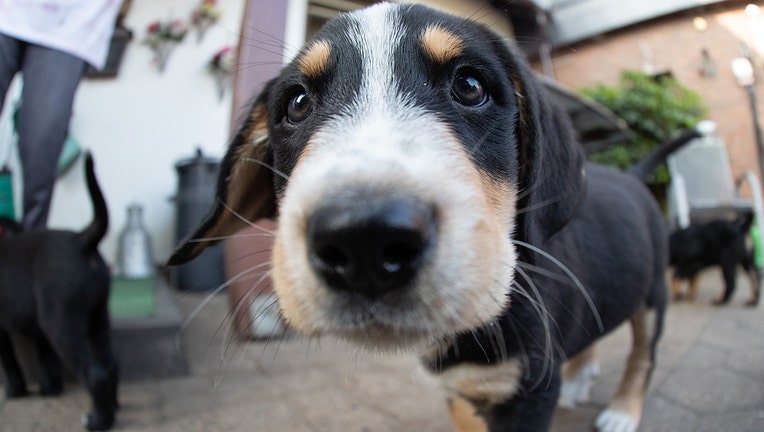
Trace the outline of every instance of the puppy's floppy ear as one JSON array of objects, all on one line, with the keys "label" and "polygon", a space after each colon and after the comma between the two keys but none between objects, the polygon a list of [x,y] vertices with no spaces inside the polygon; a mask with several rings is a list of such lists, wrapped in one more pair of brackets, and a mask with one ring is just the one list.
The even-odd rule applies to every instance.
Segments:
[{"label": "puppy's floppy ear", "polygon": [[276,199],[274,189],[272,167],[273,158],[269,139],[267,102],[269,92],[273,82],[271,80],[255,101],[246,119],[231,143],[221,164],[217,185],[216,196],[211,211],[196,230],[184,239],[168,260],[168,265],[178,265],[190,261],[207,247],[217,243],[219,239],[229,236],[247,226],[247,222],[253,222],[261,218],[271,218],[276,216]]},{"label": "puppy's floppy ear", "polygon": [[576,138],[566,112],[552,101],[538,78],[520,60],[511,71],[519,110],[517,133],[519,153],[519,193],[521,197],[518,203],[518,237],[532,244],[538,244],[554,235],[575,217],[586,193],[586,179],[583,167],[585,161],[583,151]]}]

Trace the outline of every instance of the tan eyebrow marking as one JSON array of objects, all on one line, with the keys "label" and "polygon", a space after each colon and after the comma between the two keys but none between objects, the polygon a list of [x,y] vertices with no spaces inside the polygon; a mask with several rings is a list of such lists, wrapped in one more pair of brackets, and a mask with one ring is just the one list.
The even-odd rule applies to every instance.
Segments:
[{"label": "tan eyebrow marking", "polygon": [[298,60],[298,69],[305,75],[310,78],[316,78],[326,71],[328,67],[332,48],[328,41],[320,40],[312,43]]},{"label": "tan eyebrow marking", "polygon": [[438,63],[443,64],[462,54],[464,49],[464,40],[457,35],[437,24],[428,27],[422,34],[422,44],[424,51],[430,59]]}]

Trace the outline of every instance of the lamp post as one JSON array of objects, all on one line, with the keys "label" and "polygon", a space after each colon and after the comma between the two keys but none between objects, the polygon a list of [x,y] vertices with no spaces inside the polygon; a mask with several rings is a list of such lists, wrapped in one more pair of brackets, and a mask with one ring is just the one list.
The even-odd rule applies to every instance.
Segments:
[{"label": "lamp post", "polygon": [[764,178],[764,142],[762,138],[762,133],[758,118],[757,103],[755,91],[756,80],[753,67],[751,61],[747,58],[741,57],[733,60],[731,65],[733,73],[737,82],[748,94],[754,128],[754,132],[757,148],[758,161],[760,174],[760,178]]}]

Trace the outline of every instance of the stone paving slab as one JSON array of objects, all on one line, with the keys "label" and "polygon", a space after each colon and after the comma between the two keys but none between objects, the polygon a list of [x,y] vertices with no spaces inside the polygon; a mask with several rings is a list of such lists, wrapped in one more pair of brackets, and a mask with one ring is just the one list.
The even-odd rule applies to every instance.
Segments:
[{"label": "stone paving slab", "polygon": [[[160,380],[123,382],[120,390],[121,404],[116,431],[223,432],[266,431],[323,432],[452,431],[444,401],[433,384],[420,375],[414,356],[371,354],[329,339],[307,341],[298,337],[266,343],[232,340],[227,319],[227,298],[216,295],[187,326],[182,335],[191,373],[187,376]],[[698,432],[714,431],[759,432],[764,428],[764,306],[753,309],[741,306],[747,295],[747,280],[743,278],[733,303],[721,308],[710,306],[710,300],[719,293],[720,275],[709,271],[702,280],[700,297],[694,302],[671,304],[658,358],[658,365],[648,395],[641,432],[687,431]],[[47,399],[34,396],[18,400],[7,400],[0,395],[0,432],[52,432],[81,430],[79,418],[89,405],[85,391],[71,383],[63,397]],[[592,391],[592,401],[572,410],[558,410],[553,427],[553,432],[589,432],[598,412],[605,407],[620,378],[630,342],[629,329],[621,328],[603,340],[598,346],[602,372]],[[180,311],[186,316],[205,298],[203,294],[175,294]]]}]

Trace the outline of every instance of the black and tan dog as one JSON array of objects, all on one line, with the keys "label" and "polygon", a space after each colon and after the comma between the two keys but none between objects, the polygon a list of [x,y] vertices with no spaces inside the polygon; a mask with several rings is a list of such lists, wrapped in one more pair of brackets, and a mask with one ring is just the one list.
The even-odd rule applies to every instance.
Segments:
[{"label": "black and tan dog", "polygon": [[722,294],[713,301],[718,305],[728,303],[735,291],[737,270],[739,265],[749,277],[751,295],[746,304],[750,306],[757,306],[760,295],[761,272],[755,264],[753,249],[746,246],[746,239],[755,218],[752,211],[741,215],[735,220],[719,219],[695,225],[673,232],[670,237],[670,263],[674,268],[674,275],[672,281],[672,293],[677,300],[685,296],[683,286],[685,281],[689,281],[686,296],[691,300],[696,297],[698,289],[698,279],[700,271],[718,265],[721,269],[725,285]]},{"label": "black and tan dog", "polygon": [[47,396],[59,394],[63,391],[61,361],[85,385],[92,399],[92,410],[85,420],[87,428],[93,430],[107,430],[113,425],[117,406],[117,366],[111,350],[109,317],[107,305],[110,283],[109,269],[96,248],[108,229],[107,207],[96,180],[91,156],[87,154],[85,164],[88,189],[93,203],[94,215],[92,223],[81,232],[47,230],[20,232],[19,225],[5,219],[0,240],[0,356],[5,374],[5,389],[7,397],[19,397],[27,394],[26,382],[14,351],[11,334],[15,333],[32,338],[35,343],[42,374],[39,393]]},{"label": "black and tan dog", "polygon": [[[560,365],[626,320],[632,323],[634,342],[624,377],[612,403],[596,420],[600,431],[634,431],[638,425],[666,305],[667,236],[658,207],[638,178],[585,162],[564,112],[552,105],[517,50],[481,25],[420,6],[383,4],[341,16],[327,24],[283,72],[265,86],[225,157],[218,186],[219,204],[191,239],[215,238],[233,234],[248,221],[279,215],[273,255],[273,279],[284,315],[292,326],[308,335],[332,334],[372,349],[408,349],[420,352],[425,368],[442,383],[458,426],[474,420],[490,431],[543,431],[549,428],[561,384]],[[191,259],[209,242],[190,240],[181,246],[169,262],[174,265]]]}]

